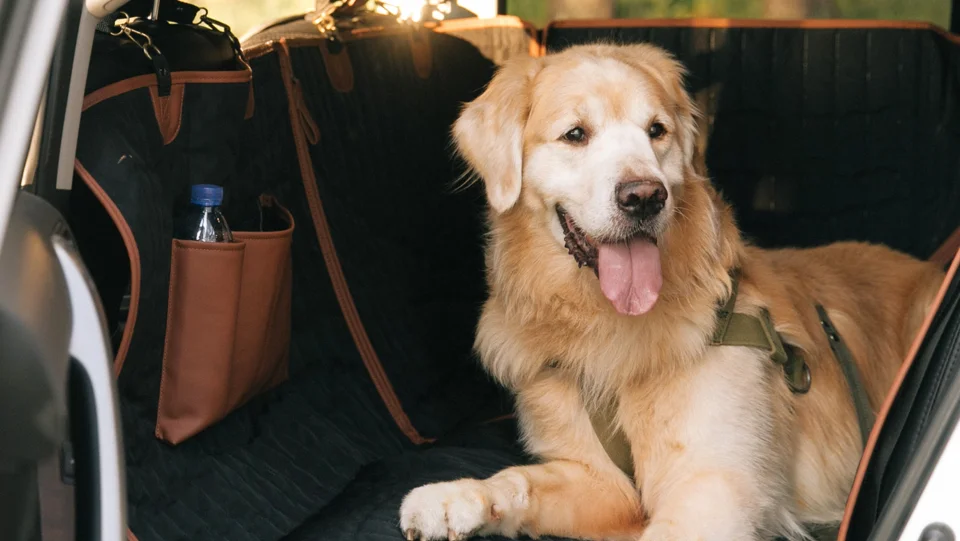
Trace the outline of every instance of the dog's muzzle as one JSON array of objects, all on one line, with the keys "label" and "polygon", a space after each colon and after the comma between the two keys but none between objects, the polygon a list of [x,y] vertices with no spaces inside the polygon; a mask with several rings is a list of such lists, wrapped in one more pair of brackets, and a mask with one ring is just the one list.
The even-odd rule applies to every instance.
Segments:
[{"label": "dog's muzzle", "polygon": [[667,190],[663,183],[657,180],[633,180],[619,183],[616,188],[616,201],[619,209],[630,218],[639,222],[645,221],[658,215],[665,206],[668,195]]}]

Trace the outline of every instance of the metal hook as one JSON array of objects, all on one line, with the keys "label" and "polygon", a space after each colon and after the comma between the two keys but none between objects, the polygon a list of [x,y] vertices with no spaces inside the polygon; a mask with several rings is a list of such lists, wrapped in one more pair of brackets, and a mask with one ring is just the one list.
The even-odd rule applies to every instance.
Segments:
[{"label": "metal hook", "polygon": [[135,29],[129,26],[131,18],[126,12],[118,12],[119,17],[116,21],[121,21],[117,25],[115,29],[110,31],[110,35],[117,37],[123,35],[132,42],[142,49],[146,57],[150,60],[154,60],[154,56],[162,56],[161,52],[153,42],[151,36],[141,31]]},{"label": "metal hook", "polygon": [[[114,22],[115,26],[115,29],[110,31],[110,35],[117,37],[125,33],[125,29],[129,21],[130,17],[128,13],[121,11],[117,12],[117,16],[118,15]],[[121,20],[124,22],[119,24],[116,23]]]}]

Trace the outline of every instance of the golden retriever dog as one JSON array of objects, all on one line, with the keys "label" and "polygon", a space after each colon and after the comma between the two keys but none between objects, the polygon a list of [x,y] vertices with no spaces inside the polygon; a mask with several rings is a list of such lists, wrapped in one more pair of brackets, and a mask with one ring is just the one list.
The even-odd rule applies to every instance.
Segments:
[{"label": "golden retriever dog", "polygon": [[[463,479],[417,487],[401,502],[400,527],[408,539],[456,539],[493,534],[663,541],[724,541],[806,537],[808,525],[835,525],[841,518],[863,446],[851,392],[814,306],[821,303],[853,356],[871,407],[877,411],[943,280],[941,268],[880,246],[847,242],[811,249],[762,250],[744,243],[729,209],[703,174],[696,142],[698,112],[683,86],[684,66],[656,46],[596,44],[573,47],[555,55],[514,60],[503,66],[480,97],[466,105],[452,131],[458,150],[485,185],[490,211],[486,259],[490,296],[482,312],[475,345],[485,369],[514,393],[522,442],[539,463],[508,468],[486,479]],[[711,344],[720,306],[731,296],[734,270],[740,277],[735,312],[756,316],[765,308],[782,340],[806,362],[813,382],[807,393],[793,392],[769,352],[753,347]],[[603,443],[614,430],[628,442],[630,464],[618,466]],[[591,421],[602,411],[611,420],[606,428]]]}]

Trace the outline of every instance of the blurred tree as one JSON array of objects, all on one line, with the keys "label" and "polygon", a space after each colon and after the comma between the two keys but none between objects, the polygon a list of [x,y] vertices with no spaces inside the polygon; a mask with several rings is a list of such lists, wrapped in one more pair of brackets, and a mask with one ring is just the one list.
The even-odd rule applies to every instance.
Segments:
[{"label": "blurred tree", "polygon": [[[926,21],[945,26],[949,24],[950,0],[616,0],[596,3],[591,0],[563,0],[564,5],[580,4],[576,17],[598,18],[610,17],[608,5],[612,4],[613,16],[619,18],[710,17],[799,19],[808,18],[840,18],[914,20]],[[541,26],[553,19],[574,17],[553,16],[551,6],[560,0],[508,0],[508,12]]]},{"label": "blurred tree", "polygon": [[933,22],[945,27],[949,26],[951,2],[946,0],[835,0],[844,18],[884,19],[901,20],[919,20]]},{"label": "blurred tree", "polygon": [[239,37],[249,30],[254,27],[286,16],[310,11],[315,8],[316,0],[187,0],[188,2],[205,7],[209,10],[210,16],[229,25],[234,33]]},{"label": "blurred tree", "polygon": [[794,0],[766,0],[764,14],[767,18],[778,19],[803,19],[808,17],[808,3]]},{"label": "blurred tree", "polygon": [[[932,22],[946,27],[949,23],[951,0],[508,0],[508,12],[540,26],[556,19],[583,18],[662,18],[687,17],[772,18],[838,18],[916,20]],[[230,25],[238,36],[255,26],[289,15],[306,12],[314,8],[316,0],[187,0],[210,9],[211,16]]]},{"label": "blurred tree", "polygon": [[614,16],[614,0],[548,0],[548,7],[547,11],[550,19],[572,19],[595,18],[610,18]]}]

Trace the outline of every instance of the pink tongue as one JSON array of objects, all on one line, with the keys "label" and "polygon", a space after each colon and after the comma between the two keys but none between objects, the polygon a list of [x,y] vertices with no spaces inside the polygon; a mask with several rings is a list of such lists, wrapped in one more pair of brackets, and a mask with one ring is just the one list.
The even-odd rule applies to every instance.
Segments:
[{"label": "pink tongue", "polygon": [[659,249],[654,243],[646,239],[637,237],[627,243],[599,244],[598,271],[601,288],[605,296],[611,301],[618,312],[625,315],[641,315],[651,310],[657,300],[662,284],[662,279]]}]

